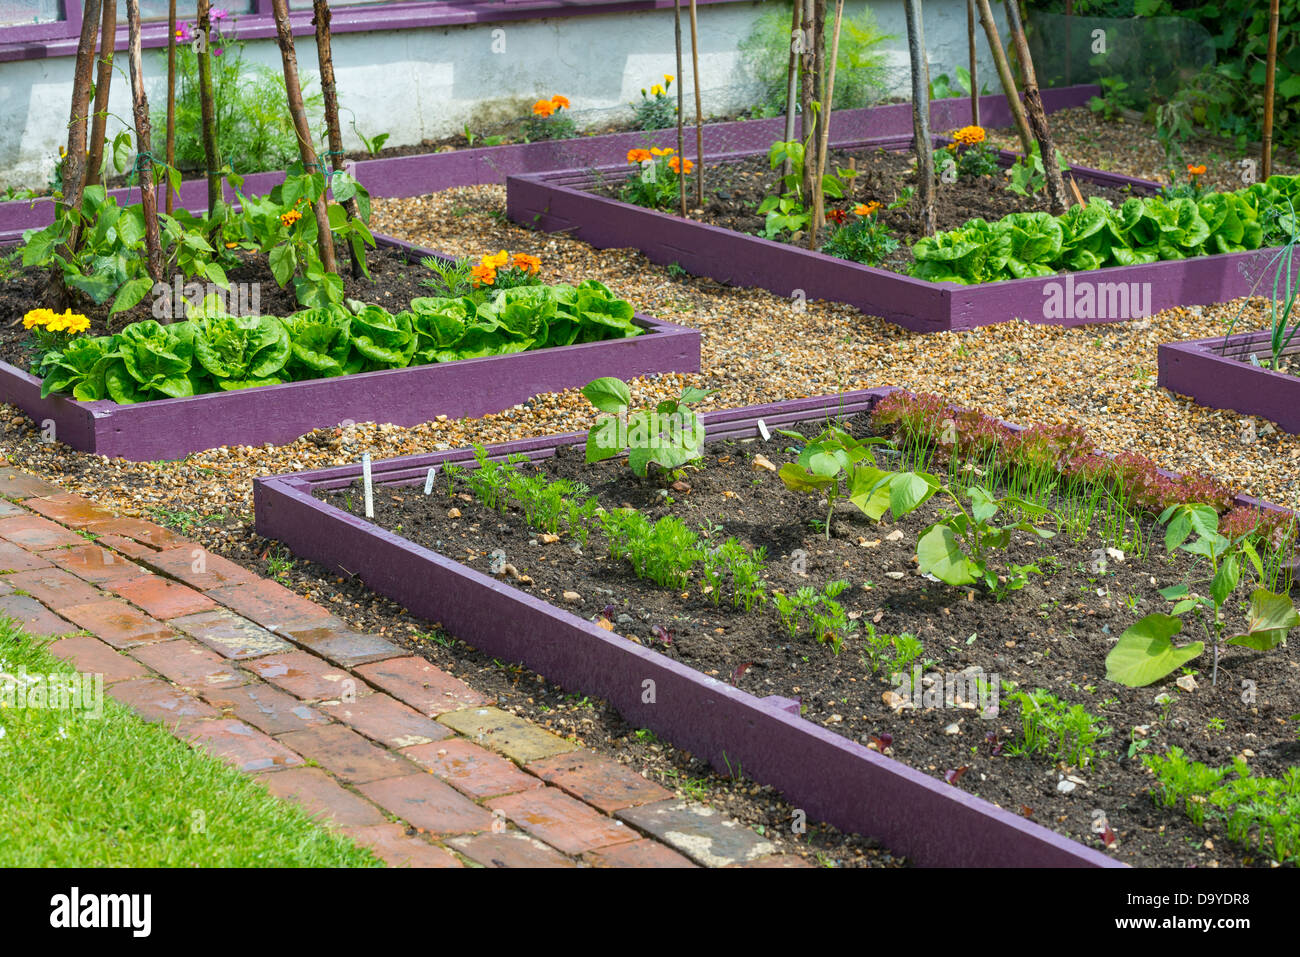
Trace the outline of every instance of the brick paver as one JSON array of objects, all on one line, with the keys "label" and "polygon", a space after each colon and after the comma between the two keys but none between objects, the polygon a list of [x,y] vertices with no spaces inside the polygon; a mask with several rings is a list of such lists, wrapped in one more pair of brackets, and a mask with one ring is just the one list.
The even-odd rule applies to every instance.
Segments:
[{"label": "brick paver", "polygon": [[496,708],[476,708],[442,715],[439,721],[486,747],[504,754],[513,760],[524,764],[560,753],[577,750],[578,746],[536,726],[527,720]]},{"label": "brick paver", "polygon": [[229,662],[210,650],[187,638],[140,646],[130,650],[133,657],[182,687],[196,689],[212,687],[224,687],[243,684],[252,679],[247,674],[239,671]]},{"label": "brick paver", "polygon": [[401,749],[437,741],[452,735],[450,730],[383,693],[374,693],[346,702],[333,701],[322,705],[323,712],[377,742],[393,749]]},{"label": "brick paver", "polygon": [[431,771],[435,775],[469,796],[480,799],[513,793],[541,786],[542,782],[538,778],[523,772],[511,761],[461,738],[407,748],[402,752]]},{"label": "brick paver", "polygon": [[101,591],[79,578],[63,570],[51,567],[45,569],[14,574],[7,577],[7,583],[31,595],[56,612],[68,607],[96,602],[106,597]]},{"label": "brick paver", "polygon": [[385,824],[386,818],[376,805],[356,795],[339,784],[326,772],[317,767],[288,768],[278,773],[266,775],[261,779],[270,793],[300,806],[310,815],[327,820],[339,826],[362,827]]},{"label": "brick paver", "polygon": [[218,607],[216,603],[201,593],[181,584],[157,575],[146,575],[110,585],[110,590],[141,608],[153,617],[164,620],[210,611]]},{"label": "brick paver", "polygon": [[121,654],[97,638],[86,636],[72,636],[52,643],[48,648],[51,654],[70,662],[78,672],[103,675],[105,684],[135,678],[146,677],[148,673],[142,665],[128,656]]},{"label": "brick paver", "polygon": [[635,830],[594,810],[588,805],[549,786],[492,799],[486,803],[494,810],[499,810],[525,831],[566,853],[576,855],[601,847],[632,841],[640,836]]},{"label": "brick paver", "polygon": [[152,678],[141,678],[114,684],[107,693],[133,710],[147,721],[174,724],[188,719],[215,718],[218,714],[211,706],[165,681]]},{"label": "brick paver", "polygon": [[177,637],[170,628],[118,599],[105,598],[99,601],[63,608],[60,613],[79,626],[95,634],[116,648],[123,649]]},{"label": "brick paver", "polygon": [[360,792],[389,812],[417,827],[437,835],[471,834],[491,830],[494,818],[490,812],[447,785],[426,773],[374,781],[359,786]]},{"label": "brick paver", "polygon": [[200,696],[214,707],[235,717],[271,735],[300,730],[330,722],[328,717],[299,699],[264,682],[258,681],[238,686],[208,686],[197,690]]},{"label": "brick paver", "polygon": [[304,765],[303,759],[274,739],[236,720],[229,719],[188,722],[181,727],[183,735],[215,756],[246,772],[270,771]]},{"label": "brick paver", "polygon": [[14,619],[27,631],[34,635],[69,635],[77,632],[79,628],[52,612],[34,598],[16,594],[8,594],[0,597],[0,615]]},{"label": "brick paver", "polygon": [[102,586],[141,576],[146,573],[143,568],[119,554],[97,544],[86,544],[78,547],[51,550],[43,553],[52,563],[85,580]]},{"label": "brick paver", "polygon": [[487,699],[464,683],[421,658],[406,656],[360,666],[355,670],[371,683],[427,715],[434,716],[464,708],[489,703]]},{"label": "brick paver", "polygon": [[235,659],[245,659],[292,651],[292,645],[263,628],[225,608],[219,608],[169,620],[170,626],[189,635],[211,648],[224,657]]},{"label": "brick paver", "polygon": [[298,753],[314,761],[347,783],[360,784],[394,777],[422,773],[415,764],[385,748],[377,746],[350,729],[337,724],[330,724],[282,734],[277,739]]},{"label": "brick paver", "polygon": [[810,866],[802,858],[774,853],[771,843],[710,808],[687,804],[628,768],[502,710],[466,683],[382,637],[356,631],[328,610],[147,520],[120,517],[34,476],[0,465],[0,612],[19,618],[30,632],[64,634],[48,648],[82,672],[103,675],[107,693],[150,721],[162,722],[185,740],[259,779],[270,793],[337,828],[391,866],[575,867]]},{"label": "brick paver", "polygon": [[307,652],[294,651],[247,661],[245,666],[263,679],[306,701],[339,700],[373,693],[373,689],[346,670],[334,667]]}]

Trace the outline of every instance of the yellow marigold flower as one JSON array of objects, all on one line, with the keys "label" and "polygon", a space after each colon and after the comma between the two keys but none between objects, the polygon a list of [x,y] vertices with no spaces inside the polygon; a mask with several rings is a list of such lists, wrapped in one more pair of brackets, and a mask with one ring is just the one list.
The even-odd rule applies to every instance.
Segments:
[{"label": "yellow marigold flower", "polygon": [[550,117],[556,110],[555,104],[549,100],[539,100],[533,105],[532,110],[533,114],[542,117]]},{"label": "yellow marigold flower", "polygon": [[480,264],[473,267],[471,271],[472,279],[475,285],[492,285],[496,277],[496,270],[489,266]]},{"label": "yellow marigold flower", "polygon": [[551,102],[556,109],[570,108],[570,102],[567,97],[557,94],[552,97]]},{"label": "yellow marigold flower", "polygon": [[650,152],[656,156],[667,156],[672,154],[676,151],[672,148],[651,147]]},{"label": "yellow marigold flower", "polygon": [[55,315],[49,308],[38,308],[31,310],[25,314],[23,321],[24,328],[29,330],[35,326],[46,326]]},{"label": "yellow marigold flower", "polygon": [[670,84],[675,78],[672,74],[664,74],[664,78],[665,84]]},{"label": "yellow marigold flower", "polygon": [[69,317],[67,324],[67,331],[74,334],[82,333],[88,330],[90,324],[89,320],[86,316],[79,314],[74,314]]},{"label": "yellow marigold flower", "polygon": [[[682,172],[681,168],[682,164],[681,158],[674,156],[668,160],[668,165],[673,172]],[[693,162],[687,158],[684,162],[685,168],[685,173],[688,174],[693,170]]]},{"label": "yellow marigold flower", "polygon": [[652,154],[649,150],[641,148],[635,148],[628,151],[627,156],[627,162],[630,164],[638,164],[643,162],[652,158]]},{"label": "yellow marigold flower", "polygon": [[664,88],[660,85],[656,84],[651,87],[650,94],[657,96],[664,95]]},{"label": "yellow marigold flower", "polygon": [[484,267],[494,270],[503,268],[509,263],[510,254],[503,250],[495,254],[491,254],[483,256],[480,261]]},{"label": "yellow marigold flower", "polygon": [[290,210],[280,215],[281,222],[286,228],[290,227],[302,218],[302,214],[296,210]]},{"label": "yellow marigold flower", "polygon": [[515,253],[511,260],[511,265],[517,268],[523,269],[534,274],[538,273],[540,269],[540,258],[527,254],[519,253]]},{"label": "yellow marigold flower", "polygon": [[881,208],[881,203],[875,201],[865,204],[856,204],[853,211],[856,215],[865,217],[872,215]]}]

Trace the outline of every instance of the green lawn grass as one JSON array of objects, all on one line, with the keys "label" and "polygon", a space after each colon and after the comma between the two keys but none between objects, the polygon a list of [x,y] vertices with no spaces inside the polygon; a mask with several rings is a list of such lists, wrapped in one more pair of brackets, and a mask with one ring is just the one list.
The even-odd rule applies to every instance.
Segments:
[{"label": "green lawn grass", "polygon": [[[293,806],[272,797],[251,778],[175,738],[160,725],[147,723],[105,694],[101,716],[94,718],[86,710],[0,706],[0,866],[104,867],[109,866],[317,867],[376,866],[379,862],[345,836],[322,827]],[[25,634],[13,621],[0,618],[0,672],[15,677],[23,665],[29,675],[72,674],[75,669],[45,651],[45,642]]]}]

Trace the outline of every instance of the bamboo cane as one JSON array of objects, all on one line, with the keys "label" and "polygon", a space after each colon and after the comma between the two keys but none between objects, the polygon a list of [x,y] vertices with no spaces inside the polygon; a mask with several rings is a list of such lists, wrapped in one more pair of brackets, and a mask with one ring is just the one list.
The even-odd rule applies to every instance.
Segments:
[{"label": "bamboo cane", "polygon": [[1274,112],[1275,81],[1277,58],[1277,46],[1279,27],[1279,0],[1271,0],[1269,18],[1269,30],[1267,50],[1263,124],[1261,148],[1261,178],[1266,179],[1272,174],[1272,147]]},{"label": "bamboo cane", "polygon": [[1032,136],[1016,86],[988,0],[976,0],[990,49],[1018,135],[1021,141],[1023,155],[1027,157],[1032,153]]},{"label": "bamboo cane", "polygon": [[218,214],[222,199],[221,178],[221,159],[216,134],[215,104],[213,93],[211,59],[211,0],[197,0],[197,25],[199,45],[197,55],[201,121],[206,170],[208,214],[211,218]]},{"label": "bamboo cane", "polygon": [[116,2],[103,2],[100,35],[100,50],[95,87],[94,109],[86,171],[83,179],[86,186],[99,176],[103,162],[109,96],[111,85],[117,18]]},{"label": "bamboo cane", "polygon": [[[313,0],[313,17],[322,90],[330,153],[330,169],[337,172],[344,168],[344,164],[336,85],[332,57],[330,27],[332,15],[326,0]],[[348,248],[352,277],[359,278],[363,275],[360,261],[354,246],[350,243]],[[356,219],[361,216],[356,198],[352,197],[342,204],[350,219]]]},{"label": "bamboo cane", "polygon": [[696,114],[696,143],[697,149],[696,164],[696,201],[698,207],[702,207],[704,200],[704,168],[702,118],[702,99],[699,68],[699,45],[697,15],[697,0],[690,0],[689,8],[693,73],[693,80]]},{"label": "bamboo cane", "polygon": [[920,0],[904,0],[912,80],[912,105],[914,132],[914,144],[917,160],[917,195],[920,205],[920,221],[923,234],[929,236],[935,233],[933,148],[929,124],[928,72],[926,65],[924,37]]},{"label": "bamboo cane", "polygon": [[136,166],[140,179],[141,201],[145,235],[147,271],[156,283],[162,281],[162,259],[156,195],[153,176],[154,161],[151,152],[151,131],[149,111],[142,70],[139,0],[126,0],[129,40],[129,58],[137,149]]},{"label": "bamboo cane", "polygon": [[[793,4],[792,25],[790,39],[790,51],[788,63],[788,76],[784,141],[788,142],[794,139],[799,87],[799,72],[800,58],[804,44],[803,35],[801,31],[803,6],[802,0],[794,0]],[[791,165],[788,157],[783,161],[782,180],[791,174]]]},{"label": "bamboo cane", "polygon": [[1035,71],[1016,0],[1004,0],[1010,32],[1020,62],[1024,85],[1025,111],[1040,149],[1040,154],[1045,177],[1050,210],[1055,215],[1062,215],[1070,205],[1062,175],[1057,163],[1056,152],[1036,78]]},{"label": "bamboo cane", "polygon": [[682,78],[683,66],[682,34],[681,27],[681,0],[674,0],[674,14],[676,65],[676,73],[679,80],[677,98],[677,121],[676,125],[677,135],[678,178],[680,214],[684,219],[687,214],[685,191],[686,172],[685,168],[683,118],[684,99]]},{"label": "bamboo cane", "polygon": [[980,117],[980,107],[979,86],[977,70],[977,45],[976,22],[977,17],[975,0],[967,0],[967,21],[969,56],[969,70],[971,109],[971,122],[973,126],[981,126]]},{"label": "bamboo cane", "polygon": [[[289,19],[287,0],[271,0],[277,33],[277,42],[281,51],[288,106],[294,124],[302,164],[306,170],[321,169],[313,144],[310,128],[303,102],[295,49]],[[317,222],[320,259],[326,272],[337,274],[332,237],[328,219],[325,195],[313,202],[313,211]]]},{"label": "bamboo cane", "polygon": [[[169,0],[168,24],[166,118],[166,131],[165,160],[169,169],[175,168],[175,86],[176,64],[176,0]],[[165,202],[165,212],[170,215],[173,211],[174,195],[170,188],[166,191]]]},{"label": "bamboo cane", "polygon": [[828,149],[829,131],[836,73],[838,52],[844,6],[844,0],[836,0],[836,11],[826,83],[826,105],[820,127],[820,140],[817,157],[818,169],[816,178],[810,240],[810,249],[816,249],[818,235],[825,222],[823,183]]}]

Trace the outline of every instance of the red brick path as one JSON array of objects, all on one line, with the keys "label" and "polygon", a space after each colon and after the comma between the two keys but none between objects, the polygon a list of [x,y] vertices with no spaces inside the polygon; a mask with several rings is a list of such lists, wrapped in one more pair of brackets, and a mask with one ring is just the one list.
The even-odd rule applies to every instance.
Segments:
[{"label": "red brick path", "polygon": [[103,674],[107,692],[146,720],[164,722],[176,735],[262,781],[269,791],[346,833],[392,866],[613,867],[804,866],[801,858],[775,855],[771,843],[710,809],[688,803],[607,756],[598,755],[506,711],[455,677],[378,636],[356,633],[325,609],[161,527],[101,510],[91,502],[9,466],[0,468],[0,554],[0,613],[18,620],[31,634],[60,636],[49,649],[82,671]]}]

